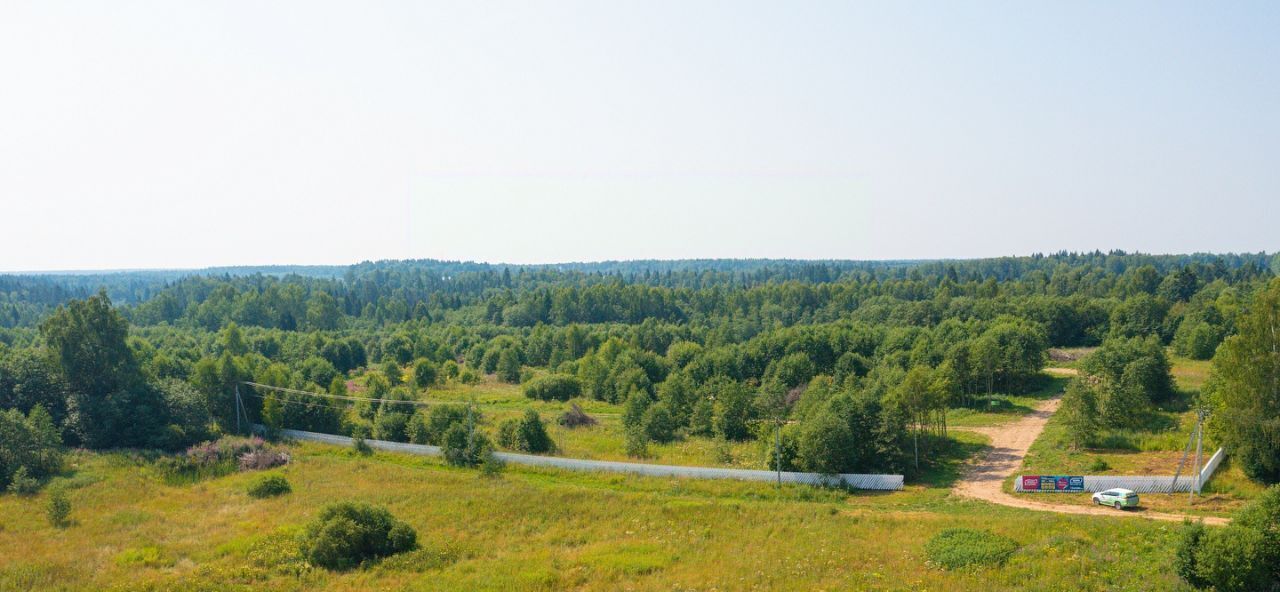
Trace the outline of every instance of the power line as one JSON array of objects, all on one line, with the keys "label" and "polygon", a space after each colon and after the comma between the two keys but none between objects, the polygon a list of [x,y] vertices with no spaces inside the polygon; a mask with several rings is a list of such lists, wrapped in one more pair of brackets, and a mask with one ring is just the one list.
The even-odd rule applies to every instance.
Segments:
[{"label": "power line", "polygon": [[[346,411],[348,407],[343,407],[321,403],[310,403],[305,401],[286,399],[276,399],[283,404],[301,405],[310,408],[323,408],[332,409],[338,411]],[[265,400],[267,399],[268,395],[250,394],[248,396]]]},{"label": "power line", "polygon": [[405,400],[375,398],[357,397],[304,391],[246,381],[240,384],[243,384],[275,391],[308,396],[312,396],[357,402],[371,402],[425,406],[441,404],[446,404],[446,402],[440,401]]}]

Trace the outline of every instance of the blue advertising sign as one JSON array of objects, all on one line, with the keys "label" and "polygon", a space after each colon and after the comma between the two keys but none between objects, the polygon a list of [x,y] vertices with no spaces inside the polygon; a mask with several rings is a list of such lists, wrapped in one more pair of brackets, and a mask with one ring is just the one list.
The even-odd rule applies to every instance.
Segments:
[{"label": "blue advertising sign", "polygon": [[1022,490],[1027,491],[1068,492],[1084,492],[1084,476],[1061,476],[1039,475],[1037,476],[1021,476]]}]

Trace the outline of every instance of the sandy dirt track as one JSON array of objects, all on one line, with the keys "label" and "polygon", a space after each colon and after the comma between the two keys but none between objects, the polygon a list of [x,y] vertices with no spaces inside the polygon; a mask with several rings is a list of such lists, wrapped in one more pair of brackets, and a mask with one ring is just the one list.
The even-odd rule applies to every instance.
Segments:
[{"label": "sandy dirt track", "polygon": [[[952,494],[1007,506],[1039,511],[1118,517],[1137,517],[1180,522],[1188,516],[1136,509],[1123,511],[1097,506],[1079,506],[1047,503],[1030,499],[1031,495],[1017,495],[1006,493],[1003,489],[1004,480],[1018,470],[1030,447],[1041,433],[1050,416],[1057,410],[1060,400],[1060,396],[1044,401],[1037,405],[1034,411],[1016,422],[994,427],[967,428],[990,437],[992,447],[953,487]],[[1205,524],[1227,524],[1230,519],[1217,517],[1202,517]],[[1190,517],[1197,521],[1201,517]]]}]

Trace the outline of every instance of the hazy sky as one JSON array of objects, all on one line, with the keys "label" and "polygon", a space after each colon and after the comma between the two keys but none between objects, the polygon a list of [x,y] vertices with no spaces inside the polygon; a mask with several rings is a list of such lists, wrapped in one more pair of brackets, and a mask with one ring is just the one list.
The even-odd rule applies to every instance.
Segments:
[{"label": "hazy sky", "polygon": [[347,263],[365,259],[421,257],[513,262],[692,257],[896,258],[966,257],[1117,248],[1155,252],[1280,250],[1280,2],[905,2],[456,2],[178,2],[10,0],[0,3],[0,270],[166,267],[280,263]]}]

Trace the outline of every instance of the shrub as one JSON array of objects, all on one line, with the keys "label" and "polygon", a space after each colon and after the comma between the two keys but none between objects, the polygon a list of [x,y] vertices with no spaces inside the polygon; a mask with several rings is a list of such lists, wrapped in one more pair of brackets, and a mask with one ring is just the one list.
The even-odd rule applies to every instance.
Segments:
[{"label": "shrub", "polygon": [[39,480],[57,472],[62,465],[62,445],[61,438],[49,413],[37,404],[25,417],[18,409],[0,410],[0,492],[9,488],[20,472],[23,477]]},{"label": "shrub", "polygon": [[475,371],[470,368],[463,368],[458,375],[458,381],[465,385],[472,385],[480,383],[480,376]]},{"label": "shrub", "polygon": [[529,381],[524,385],[523,390],[526,397],[539,400],[553,400],[566,401],[581,394],[581,383],[576,377],[562,374],[553,374],[535,378]]},{"label": "shrub", "polygon": [[353,568],[367,561],[411,550],[417,547],[417,535],[413,528],[393,517],[386,509],[361,503],[345,502],[330,505],[324,508],[318,517],[307,526],[299,538],[302,554],[311,564],[333,570],[344,570]]},{"label": "shrub", "polygon": [[571,403],[570,409],[566,411],[559,417],[558,422],[561,425],[568,428],[587,427],[595,425],[598,423],[596,419],[587,414],[577,403]]},{"label": "shrub", "polygon": [[514,348],[504,348],[499,355],[498,362],[495,369],[498,379],[503,382],[513,384],[520,383],[521,363],[519,354]]},{"label": "shrub", "polygon": [[442,443],[443,455],[447,463],[456,466],[470,467],[479,466],[492,452],[492,444],[487,437],[479,433],[474,433],[461,423],[452,425],[446,432]]},{"label": "shrub", "polygon": [[499,444],[506,448],[535,453],[544,453],[554,449],[554,443],[546,432],[545,427],[538,413],[532,409],[527,409],[522,419],[509,419],[503,422],[499,430]]},{"label": "shrub", "polygon": [[414,366],[414,381],[416,386],[420,388],[425,388],[430,386],[435,383],[438,373],[437,369],[429,360],[421,359]]},{"label": "shrub", "polygon": [[851,469],[857,460],[856,441],[847,422],[831,409],[827,409],[801,425],[796,446],[798,464],[806,470],[829,475],[841,474]]},{"label": "shrub", "polygon": [[1175,550],[1174,567],[1176,573],[1186,582],[1198,588],[1207,587],[1207,582],[1200,577],[1197,569],[1196,556],[1205,533],[1205,528],[1202,522],[1185,522],[1179,537],[1178,544]]},{"label": "shrub", "polygon": [[505,462],[494,454],[490,453],[484,457],[480,465],[481,474],[486,477],[497,477],[505,468]]},{"label": "shrub", "polygon": [[989,532],[962,528],[950,528],[941,531],[932,537],[925,545],[925,551],[929,562],[941,568],[950,570],[971,566],[1000,566],[1018,549],[1018,544],[1009,538]]},{"label": "shrub", "polygon": [[273,497],[289,493],[292,491],[289,483],[287,479],[280,475],[266,475],[258,478],[251,482],[247,491],[250,496],[254,498],[262,498]]},{"label": "shrub", "polygon": [[643,458],[648,456],[648,438],[641,426],[633,426],[625,429],[625,449],[628,456],[636,458]]},{"label": "shrub", "polygon": [[28,476],[27,468],[21,465],[13,474],[10,479],[8,490],[16,495],[27,496],[35,494],[38,491],[40,483],[36,478]]},{"label": "shrub", "polygon": [[446,360],[439,368],[438,378],[443,381],[451,380],[458,377],[460,370],[458,363],[454,360]]},{"label": "shrub", "polygon": [[421,444],[441,445],[445,433],[452,425],[472,421],[479,421],[478,413],[472,411],[470,417],[466,406],[454,404],[432,406],[426,411],[420,409],[413,414],[408,423],[406,430],[410,442]]},{"label": "shrub", "polygon": [[357,435],[352,438],[352,450],[357,454],[363,456],[368,456],[373,454],[373,450],[364,437],[360,435]]},{"label": "shrub", "polygon": [[520,420],[516,418],[510,418],[503,421],[499,426],[497,440],[500,447],[511,449],[518,449],[517,433],[519,429]]},{"label": "shrub", "polygon": [[46,503],[46,513],[49,523],[53,526],[59,528],[63,528],[70,525],[69,518],[71,510],[71,504],[64,489],[60,488],[56,488],[50,491],[49,497]]},{"label": "shrub", "polygon": [[1111,467],[1107,461],[1100,457],[1095,457],[1089,465],[1088,470],[1092,472],[1103,472],[1111,469]]},{"label": "shrub", "polygon": [[1236,513],[1233,523],[1240,526],[1256,530],[1262,534],[1264,547],[1263,559],[1269,567],[1272,580],[1280,585],[1280,485],[1268,488],[1257,498]]},{"label": "shrub", "polygon": [[674,418],[665,403],[657,403],[648,408],[644,413],[642,421],[644,430],[648,438],[659,443],[666,443],[671,441],[675,438],[676,426]]},{"label": "shrub", "polygon": [[1277,582],[1271,577],[1265,536],[1257,530],[1234,524],[1207,532],[1202,538],[1194,559],[1197,574],[1202,581],[1210,585],[1218,592],[1248,592],[1268,590]]},{"label": "shrub", "polygon": [[384,404],[380,407],[375,416],[373,426],[373,435],[375,439],[387,441],[408,442],[407,428],[411,417],[409,413],[391,410],[389,405]]}]

